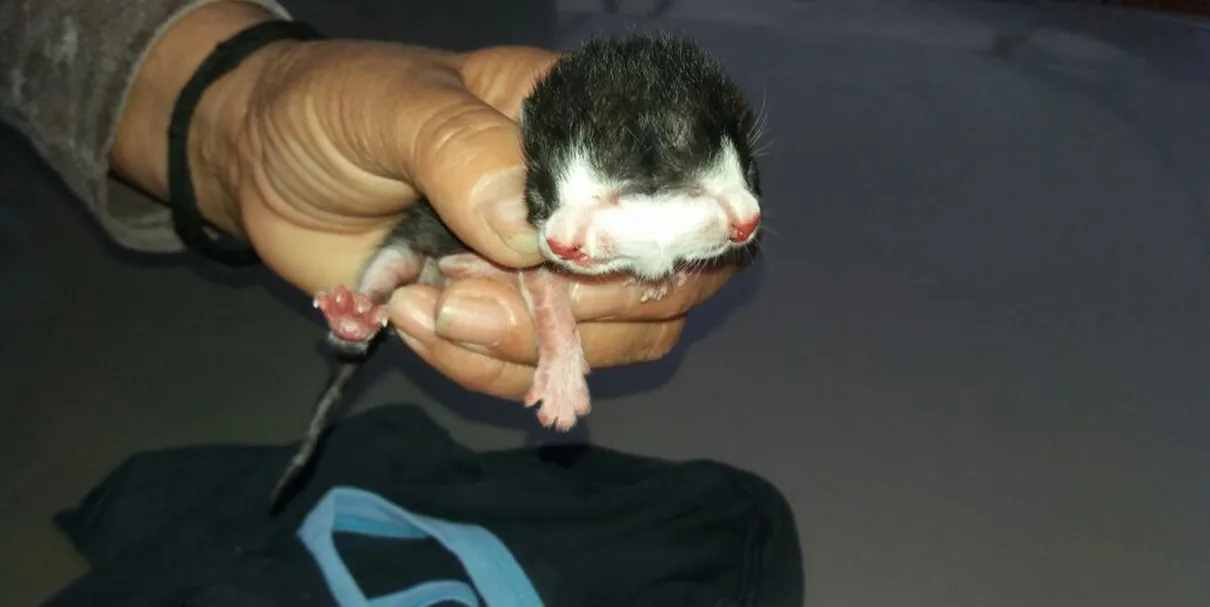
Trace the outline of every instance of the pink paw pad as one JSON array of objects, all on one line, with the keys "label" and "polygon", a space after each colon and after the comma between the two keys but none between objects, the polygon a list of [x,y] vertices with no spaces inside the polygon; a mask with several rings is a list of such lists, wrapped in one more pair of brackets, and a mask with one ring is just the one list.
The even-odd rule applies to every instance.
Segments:
[{"label": "pink paw pad", "polygon": [[331,290],[318,292],[314,298],[313,305],[324,314],[333,335],[343,340],[351,342],[365,342],[374,337],[387,323],[388,317],[385,307],[375,304],[368,296],[353,291],[342,285]]}]

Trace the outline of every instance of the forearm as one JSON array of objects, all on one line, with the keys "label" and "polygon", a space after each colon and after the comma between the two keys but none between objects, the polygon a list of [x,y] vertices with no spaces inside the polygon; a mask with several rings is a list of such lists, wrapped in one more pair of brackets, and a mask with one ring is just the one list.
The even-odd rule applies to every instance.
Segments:
[{"label": "forearm", "polygon": [[[214,37],[211,41],[189,35],[194,28],[171,28],[183,14],[196,16],[194,8],[222,0],[59,0],[38,2],[12,2],[0,15],[0,118],[20,131],[119,244],[142,251],[172,251],[181,249],[166,207],[155,199],[163,195],[167,117],[175,100],[174,83],[177,91],[213,45],[237,30],[234,18],[226,24],[232,28],[225,36],[217,22],[196,30]],[[110,168],[116,168],[149,196],[113,196]],[[245,0],[271,15],[286,16],[285,11],[273,0]],[[157,124],[155,108],[163,108],[162,122]],[[132,154],[138,145],[147,146],[138,155]],[[175,44],[166,32],[177,29],[171,38],[180,38]],[[150,60],[158,52],[161,61]]]}]

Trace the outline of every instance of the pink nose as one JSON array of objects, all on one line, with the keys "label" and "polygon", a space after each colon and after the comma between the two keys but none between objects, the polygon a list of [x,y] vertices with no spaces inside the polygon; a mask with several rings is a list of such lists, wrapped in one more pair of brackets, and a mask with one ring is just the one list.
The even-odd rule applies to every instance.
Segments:
[{"label": "pink nose", "polygon": [[580,245],[574,244],[569,245],[558,242],[552,238],[548,238],[546,242],[551,251],[557,256],[565,260],[573,261],[581,261],[587,259],[586,255],[582,253]]},{"label": "pink nose", "polygon": [[740,243],[747,242],[752,236],[760,225],[761,221],[760,215],[757,215],[745,222],[733,222],[730,238],[733,242]]}]

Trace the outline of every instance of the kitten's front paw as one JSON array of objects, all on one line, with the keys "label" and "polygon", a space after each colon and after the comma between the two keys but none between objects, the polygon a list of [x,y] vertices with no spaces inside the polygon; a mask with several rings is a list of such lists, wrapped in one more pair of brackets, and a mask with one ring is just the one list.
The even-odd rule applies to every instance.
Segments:
[{"label": "kitten's front paw", "polygon": [[552,427],[560,431],[567,431],[574,427],[579,417],[587,416],[591,410],[591,399],[586,378],[586,371],[580,357],[569,354],[550,361],[541,361],[535,374],[534,381],[525,399],[526,406],[533,406],[540,403],[537,413],[540,423],[547,428]]},{"label": "kitten's front paw", "polygon": [[320,291],[314,296],[313,305],[323,313],[328,322],[332,338],[354,344],[368,342],[387,324],[388,316],[385,307],[374,303],[368,296],[353,291],[342,285],[328,291]]}]

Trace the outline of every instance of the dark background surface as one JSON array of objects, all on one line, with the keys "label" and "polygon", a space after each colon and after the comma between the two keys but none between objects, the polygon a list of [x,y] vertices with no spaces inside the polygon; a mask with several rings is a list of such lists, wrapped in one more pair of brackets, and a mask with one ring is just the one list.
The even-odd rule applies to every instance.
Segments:
[{"label": "dark background surface", "polygon": [[[584,35],[637,23],[660,24],[695,36],[727,62],[768,116],[764,203],[769,230],[763,261],[694,314],[682,347],[658,364],[593,374],[598,403],[581,438],[632,452],[676,458],[707,457],[749,468],[779,485],[796,509],[806,560],[810,606],[1199,607],[1210,605],[1210,362],[1210,94],[1207,33],[1165,18],[1094,7],[1000,2],[724,1],[406,2],[305,0],[285,5],[329,34],[391,39],[459,49],[502,43],[564,46]],[[0,346],[0,592],[11,605],[34,604],[79,572],[82,565],[50,525],[51,513],[70,504],[134,451],[187,444],[293,441],[325,372],[316,348],[323,328],[308,299],[263,271],[226,273],[187,257],[143,258],[112,248],[25,143],[6,131],[0,150],[0,317],[7,334]],[[533,428],[531,411],[467,394],[426,368],[397,343],[385,349],[353,396],[360,408],[391,401],[421,403],[461,441],[481,449],[519,444]]]}]

